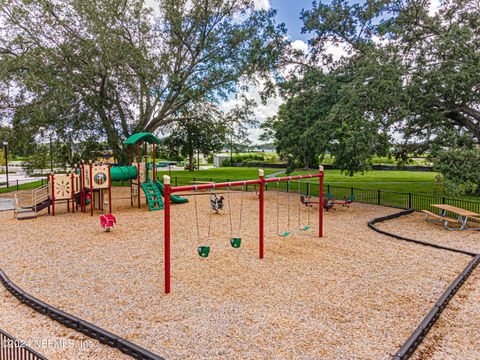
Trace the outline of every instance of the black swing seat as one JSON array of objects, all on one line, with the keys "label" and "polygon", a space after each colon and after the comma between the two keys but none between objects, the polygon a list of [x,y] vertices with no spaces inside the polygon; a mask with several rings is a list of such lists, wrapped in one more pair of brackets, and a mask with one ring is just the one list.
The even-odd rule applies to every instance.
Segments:
[{"label": "black swing seat", "polygon": [[219,199],[216,194],[213,194],[210,199],[210,203],[212,210],[216,211],[217,212],[220,210],[222,210],[224,206],[224,197],[222,196],[221,195]]}]

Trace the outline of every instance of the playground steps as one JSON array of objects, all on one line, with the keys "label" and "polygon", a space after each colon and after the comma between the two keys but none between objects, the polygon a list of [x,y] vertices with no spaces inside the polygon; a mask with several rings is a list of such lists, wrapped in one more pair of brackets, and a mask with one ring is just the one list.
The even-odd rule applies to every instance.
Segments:
[{"label": "playground steps", "polygon": [[150,212],[151,211],[160,210],[164,210],[164,205],[161,192],[155,184],[149,181],[141,184],[141,187],[143,190],[147,199],[148,204]]},{"label": "playground steps", "polygon": [[51,206],[52,202],[50,198],[48,198],[30,207],[21,208],[17,208],[15,211],[15,217],[17,220],[21,220],[32,219],[36,218],[38,213],[39,212]]}]

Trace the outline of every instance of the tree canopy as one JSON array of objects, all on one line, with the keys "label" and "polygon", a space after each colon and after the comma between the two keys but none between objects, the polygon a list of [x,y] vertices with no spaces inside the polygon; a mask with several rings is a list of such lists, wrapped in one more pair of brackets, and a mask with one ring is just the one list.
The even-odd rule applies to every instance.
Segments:
[{"label": "tree canopy", "polygon": [[255,79],[268,74],[275,66],[286,43],[284,26],[275,24],[273,10],[255,10],[251,0],[160,0],[155,3],[155,9],[148,8],[143,0],[66,0],[61,2],[50,0],[31,1],[15,0],[0,0],[0,117],[13,119],[14,127],[23,131],[38,134],[47,130],[69,140],[105,136],[111,148],[119,153],[121,144],[131,133],[147,131],[151,132],[173,123],[187,120],[181,110],[192,104],[206,101],[217,102],[237,91],[237,82],[241,79]]},{"label": "tree canopy", "polygon": [[[452,138],[470,138],[468,151],[478,152],[480,137],[480,8],[476,0],[446,0],[434,12],[427,0],[377,0],[354,3],[344,0],[334,0],[328,3],[313,3],[312,9],[301,12],[305,31],[312,34],[311,52],[301,72],[279,86],[287,100],[277,116],[267,123],[268,135],[273,136],[280,151],[286,156],[305,165],[328,152],[334,156],[336,165],[349,172],[368,169],[372,156],[388,153],[396,156],[400,161],[415,153],[430,153],[434,162],[442,161],[441,151],[449,151],[453,145]],[[346,52],[341,58],[334,58],[327,49],[337,45]],[[306,153],[310,154],[309,159],[304,158]]]}]

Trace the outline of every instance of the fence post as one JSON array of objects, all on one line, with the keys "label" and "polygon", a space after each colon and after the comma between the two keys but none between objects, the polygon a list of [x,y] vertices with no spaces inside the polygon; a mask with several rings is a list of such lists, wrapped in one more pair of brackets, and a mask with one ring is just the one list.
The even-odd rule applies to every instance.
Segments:
[{"label": "fence post", "polygon": [[327,187],[327,193],[331,193],[330,188],[330,184],[328,184]]},{"label": "fence post", "polygon": [[19,181],[17,178],[16,183],[16,188],[18,192],[19,189]]},{"label": "fence post", "polygon": [[290,181],[288,181],[287,184],[287,193],[291,192],[290,191]]},{"label": "fence post", "polygon": [[178,178],[176,175],[175,180],[175,187],[177,187],[177,178]]},{"label": "fence post", "polygon": [[446,199],[444,195],[442,198],[442,204],[445,204],[446,203]]},{"label": "fence post", "polygon": [[380,205],[381,203],[381,194],[380,190],[377,190],[377,204]]},{"label": "fence post", "polygon": [[411,209],[412,207],[412,193],[407,194],[409,195],[408,202],[408,208]]},{"label": "fence post", "polygon": [[310,196],[310,182],[308,182],[307,185],[307,190],[306,188],[307,192],[306,190],[306,196]]},{"label": "fence post", "polygon": [[351,187],[351,195],[354,195],[354,187]]}]

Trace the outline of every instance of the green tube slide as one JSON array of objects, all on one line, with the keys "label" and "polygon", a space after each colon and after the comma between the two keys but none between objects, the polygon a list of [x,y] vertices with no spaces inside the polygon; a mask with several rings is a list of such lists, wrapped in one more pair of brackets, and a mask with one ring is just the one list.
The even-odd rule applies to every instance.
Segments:
[{"label": "green tube slide", "polygon": [[[170,195],[170,199],[172,203],[187,203],[188,201],[188,199],[173,195]],[[164,195],[164,184],[157,180],[156,183],[156,184],[160,191],[163,197]]]},{"label": "green tube slide", "polygon": [[[111,181],[124,181],[129,180],[136,179],[138,175],[138,170],[136,166],[114,166],[116,167],[111,167],[110,171],[111,177]],[[170,198],[172,203],[187,203],[188,199],[173,195],[171,195]],[[158,188],[162,196],[164,196],[164,190],[163,183],[157,180],[154,185]]]},{"label": "green tube slide", "polygon": [[119,166],[115,167],[111,167],[110,171],[111,177],[111,181],[118,181],[136,179],[138,175],[138,171],[136,166]]}]

